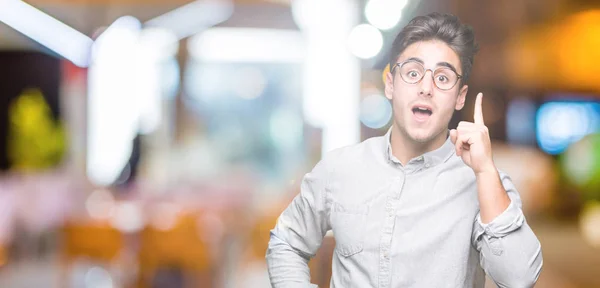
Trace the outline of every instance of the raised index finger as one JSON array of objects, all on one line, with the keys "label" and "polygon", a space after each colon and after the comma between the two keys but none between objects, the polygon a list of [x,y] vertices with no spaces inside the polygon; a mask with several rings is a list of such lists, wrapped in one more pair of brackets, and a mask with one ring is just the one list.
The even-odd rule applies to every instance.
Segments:
[{"label": "raised index finger", "polygon": [[484,125],[484,122],[482,110],[482,100],[483,94],[481,93],[479,93],[476,98],[474,112],[474,123],[477,124]]}]

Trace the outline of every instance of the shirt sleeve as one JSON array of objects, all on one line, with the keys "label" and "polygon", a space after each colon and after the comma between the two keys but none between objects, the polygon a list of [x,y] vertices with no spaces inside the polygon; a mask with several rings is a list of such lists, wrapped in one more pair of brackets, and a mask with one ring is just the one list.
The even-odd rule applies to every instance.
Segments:
[{"label": "shirt sleeve", "polygon": [[522,211],[522,203],[518,192],[509,176],[500,171],[501,181],[511,201],[506,210],[487,224],[482,223],[480,214],[478,214],[474,222],[472,240],[475,247],[480,253],[480,264],[488,276],[500,287],[533,287],[538,279],[543,263],[541,244],[527,223]]},{"label": "shirt sleeve", "polygon": [[288,287],[317,287],[310,283],[310,275],[308,265],[308,261],[314,256],[321,245],[326,232],[330,230],[329,215],[330,205],[328,199],[328,179],[330,175],[327,160],[321,160],[310,173],[306,174],[301,182],[301,191],[279,217],[275,228],[271,230],[270,240],[266,255],[267,265],[271,284],[273,288]]}]

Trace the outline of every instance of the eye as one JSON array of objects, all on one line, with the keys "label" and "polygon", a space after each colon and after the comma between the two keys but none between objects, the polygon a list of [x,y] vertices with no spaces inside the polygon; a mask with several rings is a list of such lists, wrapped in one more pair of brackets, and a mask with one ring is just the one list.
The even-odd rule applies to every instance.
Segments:
[{"label": "eye", "polygon": [[438,75],[437,77],[437,81],[443,83],[444,83],[448,82],[448,78],[446,76],[442,75]]},{"label": "eye", "polygon": [[411,72],[410,70],[407,74],[408,77],[413,78],[417,78],[419,77],[419,73],[417,71],[413,70]]}]

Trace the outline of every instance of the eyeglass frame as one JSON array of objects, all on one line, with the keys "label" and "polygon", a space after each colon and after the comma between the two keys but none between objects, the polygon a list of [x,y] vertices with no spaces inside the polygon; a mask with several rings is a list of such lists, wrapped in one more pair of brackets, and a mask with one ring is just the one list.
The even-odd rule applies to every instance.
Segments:
[{"label": "eyeglass frame", "polygon": [[[450,67],[439,67],[434,70],[425,68],[425,66],[421,63],[418,61],[413,60],[415,59],[409,59],[402,62],[397,62],[394,66],[390,71],[392,75],[394,75],[396,68],[401,66],[409,62],[413,62],[418,64],[422,66],[424,70],[423,76],[417,81],[413,83],[410,83],[405,80],[404,77],[400,77],[405,83],[410,84],[416,84],[420,82],[424,79],[427,72],[427,71],[431,71],[431,74],[432,80],[436,88],[443,91],[448,91],[452,89],[453,89],[463,76],[456,71]],[[443,89],[439,87],[436,83],[434,76],[435,72],[439,69],[448,69],[455,73],[457,75],[457,79],[455,83],[449,88],[447,89]]]}]

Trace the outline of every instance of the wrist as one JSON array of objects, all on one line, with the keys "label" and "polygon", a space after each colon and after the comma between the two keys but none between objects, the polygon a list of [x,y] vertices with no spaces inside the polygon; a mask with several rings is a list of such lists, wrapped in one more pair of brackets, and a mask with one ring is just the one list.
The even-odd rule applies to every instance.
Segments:
[{"label": "wrist", "polygon": [[476,177],[484,177],[497,176],[498,174],[497,168],[496,167],[493,162],[489,164],[484,166],[483,168],[478,171],[476,171]]}]

